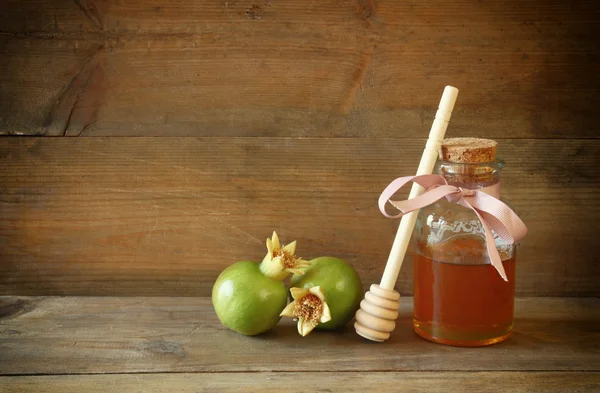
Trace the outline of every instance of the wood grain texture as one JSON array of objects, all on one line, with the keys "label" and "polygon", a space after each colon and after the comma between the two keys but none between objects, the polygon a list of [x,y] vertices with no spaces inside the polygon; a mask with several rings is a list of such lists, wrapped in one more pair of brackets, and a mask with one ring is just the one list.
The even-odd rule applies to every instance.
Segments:
[{"label": "wood grain texture", "polygon": [[17,35],[29,35],[43,37],[61,37],[65,33],[83,40],[94,34],[102,34],[103,28],[102,17],[106,12],[108,3],[104,1],[84,0],[5,0],[0,5],[0,26],[2,32]]},{"label": "wood grain texture", "polygon": [[174,391],[182,393],[213,392],[227,392],[268,393],[291,391],[300,393],[317,392],[364,392],[371,391],[375,385],[379,393],[412,393],[417,392],[440,393],[468,392],[489,393],[521,393],[537,391],[552,393],[574,392],[589,393],[597,392],[600,381],[600,372],[452,372],[429,373],[409,372],[356,372],[348,373],[326,372],[288,373],[266,373],[206,374],[149,374],[54,376],[0,377],[0,383],[8,393],[26,393],[43,391],[49,393],[80,393],[85,386],[85,391],[91,393],[133,392],[148,393]]},{"label": "wood grain texture", "polygon": [[[356,267],[366,286],[379,281],[399,221],[385,219],[377,209],[378,194],[396,177],[413,173],[424,145],[424,140],[240,138],[0,138],[0,294],[26,295],[209,295],[213,281],[224,267],[238,260],[261,260],[265,253],[265,240],[275,229],[284,242],[298,240],[298,254],[306,259],[328,254],[346,259]],[[598,296],[599,269],[594,247],[596,226],[600,218],[600,199],[597,193],[600,172],[594,158],[600,154],[599,141],[544,141],[502,140],[499,155],[508,162],[503,177],[503,194],[530,228],[520,250],[516,282],[518,295],[565,296]],[[408,255],[396,288],[405,295],[412,292],[412,258]]]},{"label": "wood grain texture", "polygon": [[[60,40],[48,39],[32,39],[25,37],[0,36],[0,125],[1,133],[20,135],[64,135],[66,130],[71,126],[71,132],[76,134],[88,124],[102,99],[103,79],[103,59],[100,41],[69,39]],[[75,126],[79,131],[72,131]]]},{"label": "wood grain texture", "polygon": [[[314,2],[245,0],[194,2],[146,0],[133,3],[107,0],[67,1],[31,0],[3,3],[0,14],[0,49],[6,45],[0,64],[0,84],[15,87],[0,90],[0,104],[15,97],[15,103],[0,105],[0,134],[37,133],[54,134],[44,120],[61,94],[81,72],[81,68],[66,72],[59,62],[81,63],[72,55],[55,50],[52,46],[71,47],[78,45],[105,48],[105,62],[94,86],[77,101],[90,119],[73,124],[70,135],[138,135],[370,137],[422,136],[430,123],[444,85],[453,84],[462,90],[453,119],[453,128],[465,136],[532,138],[597,138],[599,73],[600,5],[594,0],[566,3],[558,0],[498,1],[480,2],[469,0],[415,2],[335,0]],[[45,61],[44,74],[55,75],[44,96],[35,93],[40,83],[39,61]],[[52,42],[36,51],[28,49],[39,42]]]},{"label": "wood grain texture", "polygon": [[412,298],[401,298],[399,319],[391,338],[383,344],[367,341],[357,335],[351,325],[343,332],[316,331],[305,337],[299,336],[294,322],[289,318],[282,319],[273,330],[260,336],[250,337],[240,335],[221,326],[214,312],[209,298],[125,298],[103,297],[26,298],[0,297],[0,310],[8,310],[0,320],[0,375],[138,373],[145,372],[236,372],[358,372],[459,371],[468,372],[491,371],[600,371],[600,300],[596,298],[532,298],[516,299],[515,330],[509,341],[484,348],[458,348],[431,343],[418,337],[412,330]]}]

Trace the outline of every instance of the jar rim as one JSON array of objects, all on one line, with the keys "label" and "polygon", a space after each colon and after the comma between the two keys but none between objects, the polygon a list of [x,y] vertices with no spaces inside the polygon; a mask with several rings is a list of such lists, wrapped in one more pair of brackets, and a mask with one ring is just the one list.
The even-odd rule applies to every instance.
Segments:
[{"label": "jar rim", "polygon": [[437,165],[440,166],[450,166],[467,168],[484,167],[490,168],[495,170],[499,170],[503,169],[505,165],[505,161],[500,158],[496,158],[495,160],[487,162],[469,163],[463,163],[455,162],[447,160],[439,159]]},{"label": "jar rim", "polygon": [[463,183],[489,181],[493,181],[498,179],[504,167],[504,160],[500,159],[496,159],[490,162],[470,163],[459,163],[443,160],[439,160],[436,165],[435,172],[447,178],[450,176],[454,182],[459,180]]}]

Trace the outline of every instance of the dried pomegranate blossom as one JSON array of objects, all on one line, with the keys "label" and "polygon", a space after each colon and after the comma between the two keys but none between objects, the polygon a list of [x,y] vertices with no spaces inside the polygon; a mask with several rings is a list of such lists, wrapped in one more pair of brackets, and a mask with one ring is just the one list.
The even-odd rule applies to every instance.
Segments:
[{"label": "dried pomegranate blossom", "polygon": [[321,300],[315,295],[309,293],[296,302],[294,309],[294,314],[298,317],[303,317],[307,321],[314,323],[315,327],[323,314],[323,304]]},{"label": "dried pomegranate blossom", "polygon": [[331,320],[331,314],[322,289],[318,286],[309,289],[291,288],[291,293],[294,301],[285,308],[280,315],[291,317],[298,321],[298,330],[301,335],[305,336],[311,332],[319,323],[325,323]]},{"label": "dried pomegranate blossom", "polygon": [[266,243],[268,251],[261,264],[260,268],[262,273],[277,280],[282,280],[291,273],[303,275],[304,271],[300,269],[310,266],[309,262],[299,257],[295,256],[296,245],[296,241],[293,242],[282,247],[276,233],[274,231],[271,239],[267,239]]},{"label": "dried pomegranate blossom", "polygon": [[277,249],[273,251],[273,258],[275,258],[280,257],[284,269],[293,269],[297,267],[298,266],[297,262],[297,258],[292,254],[291,254],[284,249]]}]

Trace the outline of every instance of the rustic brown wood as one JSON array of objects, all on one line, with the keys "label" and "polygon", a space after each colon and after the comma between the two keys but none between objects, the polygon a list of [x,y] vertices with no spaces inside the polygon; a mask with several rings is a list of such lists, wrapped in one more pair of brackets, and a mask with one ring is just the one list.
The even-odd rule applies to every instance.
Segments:
[{"label": "rustic brown wood", "polygon": [[[261,260],[265,252],[265,239],[276,229],[284,242],[298,240],[298,254],[306,259],[328,254],[340,257],[355,265],[366,286],[379,281],[399,221],[383,218],[376,205],[379,194],[393,178],[414,173],[424,145],[424,140],[224,138],[2,138],[0,148],[0,294],[24,295],[209,295],[213,281],[225,266],[243,259]],[[592,158],[600,154],[600,142],[587,140],[557,141],[502,140],[498,154],[507,160],[502,192],[531,230],[518,251],[517,290],[519,295],[565,296],[598,296],[599,271],[594,248],[597,224],[600,219],[598,188],[600,170]],[[408,256],[396,288],[403,294],[412,293],[412,258]]]},{"label": "rustic brown wood", "polygon": [[54,105],[51,109],[45,123],[46,130],[45,135],[53,135],[68,136],[73,134],[78,135],[82,133],[85,129],[95,122],[96,112],[98,108],[98,102],[101,98],[99,93],[102,89],[101,84],[103,79],[103,75],[105,59],[105,52],[103,47],[98,47],[91,57],[60,94]]},{"label": "rustic brown wood", "polygon": [[385,393],[412,392],[445,393],[463,392],[496,393],[514,393],[540,391],[551,393],[577,392],[584,393],[597,392],[597,388],[600,384],[600,372],[477,372],[450,372],[430,373],[408,372],[365,372],[342,373],[333,372],[279,373],[264,372],[260,373],[213,374],[211,373],[98,375],[11,377],[0,377],[0,384],[10,393],[22,393],[43,391],[49,393],[80,393],[84,387],[88,393],[100,392],[104,393],[119,392],[145,392],[149,393],[170,391],[195,393],[206,391],[260,393],[268,393],[290,391],[302,393],[307,392],[357,392],[362,393],[370,391],[375,387],[377,392]]},{"label": "rustic brown wood", "polygon": [[87,125],[99,106],[98,102],[102,97],[102,91],[105,81],[102,75],[103,54],[100,49],[101,41],[69,39],[62,40],[48,39],[33,39],[17,36],[13,37],[0,35],[0,129],[0,133],[23,135],[63,135],[70,124],[70,134],[76,134]]},{"label": "rustic brown wood", "polygon": [[103,24],[102,17],[106,13],[108,2],[102,0],[98,1],[90,0],[65,0],[61,1],[45,0],[5,0],[0,5],[0,28],[3,33],[11,33],[17,35],[35,35],[43,37],[61,36],[65,33],[82,38],[86,38],[93,33],[97,34],[103,32]]},{"label": "rustic brown wood", "polygon": [[380,344],[361,339],[350,326],[343,332],[314,332],[306,337],[299,336],[294,321],[285,317],[271,332],[255,337],[242,336],[221,326],[214,312],[209,298],[139,298],[92,297],[30,298],[3,297],[0,303],[0,375],[166,372],[246,372],[401,371],[600,371],[600,300],[596,298],[517,298],[515,332],[505,343],[483,348],[460,348],[433,344],[418,337],[412,330],[412,298],[401,298],[400,314],[396,329],[389,340]]},{"label": "rustic brown wood", "polygon": [[308,4],[290,0],[268,1],[171,2],[147,0],[134,3],[98,0],[64,2],[32,0],[0,4],[0,86],[0,134],[56,134],[46,120],[92,55],[86,52],[81,61],[77,47],[105,48],[105,59],[96,74],[97,81],[76,102],[85,115],[71,126],[68,135],[320,136],[371,137],[422,136],[431,120],[443,86],[450,83],[462,89],[451,127],[462,135],[494,137],[564,137],[597,138],[599,118],[597,92],[600,86],[598,53],[600,6],[596,0],[579,1],[575,4],[562,1],[497,1],[481,3],[469,0],[414,2],[382,1],[324,1]]}]

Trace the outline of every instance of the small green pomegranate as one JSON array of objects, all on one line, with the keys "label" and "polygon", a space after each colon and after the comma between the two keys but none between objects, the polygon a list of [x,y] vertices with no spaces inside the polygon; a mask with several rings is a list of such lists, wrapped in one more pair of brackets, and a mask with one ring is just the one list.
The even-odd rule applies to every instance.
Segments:
[{"label": "small green pomegranate", "polygon": [[310,266],[302,269],[305,275],[294,274],[291,279],[291,286],[306,289],[314,287],[320,287],[323,293],[329,308],[331,319],[327,322],[316,325],[315,329],[336,329],[345,326],[354,316],[359,307],[364,294],[362,283],[355,269],[346,262],[338,258],[332,257],[320,257],[310,261]]},{"label": "small green pomegranate", "polygon": [[295,257],[296,241],[281,247],[277,234],[273,232],[272,238],[266,240],[268,252],[261,263],[246,261],[238,262],[228,267],[220,274],[212,288],[212,304],[219,319],[223,325],[239,333],[246,335],[256,335],[267,331],[277,324],[280,319],[280,314],[287,304],[287,289],[283,281],[290,273],[303,274],[302,268],[309,267],[309,262]]}]

